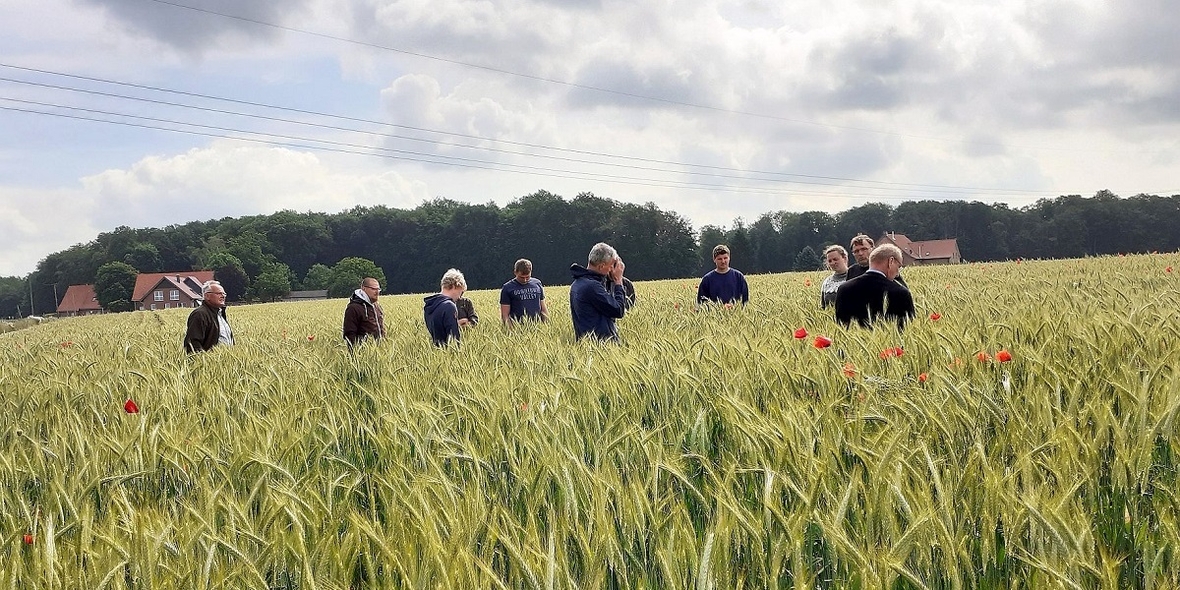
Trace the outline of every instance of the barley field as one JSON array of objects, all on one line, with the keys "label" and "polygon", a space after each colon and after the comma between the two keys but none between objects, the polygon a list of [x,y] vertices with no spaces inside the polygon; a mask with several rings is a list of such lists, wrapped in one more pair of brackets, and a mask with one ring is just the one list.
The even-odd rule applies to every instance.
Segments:
[{"label": "barley field", "polygon": [[[1180,254],[905,269],[920,315],[906,331],[841,329],[817,306],[823,273],[752,276],[749,307],[694,311],[695,279],[638,284],[640,304],[619,323],[622,346],[573,341],[566,288],[546,289],[552,323],[503,329],[498,322],[498,292],[471,293],[483,322],[466,330],[459,348],[434,349],[423,327],[420,296],[382,296],[390,338],[350,356],[339,336],[344,300],[230,308],[239,345],[186,359],[180,345],[187,309],[76,318],[0,335],[0,540],[0,586],[7,588],[458,588],[1180,588],[1180,508],[1177,483],[1180,339]],[[565,269],[537,269],[542,280]]]}]

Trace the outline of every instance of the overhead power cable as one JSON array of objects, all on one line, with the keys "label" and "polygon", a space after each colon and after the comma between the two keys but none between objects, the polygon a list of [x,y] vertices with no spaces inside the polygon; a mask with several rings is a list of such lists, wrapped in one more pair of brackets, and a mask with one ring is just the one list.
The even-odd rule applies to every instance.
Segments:
[{"label": "overhead power cable", "polygon": [[[393,127],[421,132],[531,148],[630,161],[736,173],[870,185],[874,187],[900,187],[892,190],[919,190],[929,192],[948,192],[1026,194],[1032,195],[1045,194],[1041,191],[1019,189],[894,182],[831,176],[744,169],[630,156],[505,140],[390,123],[317,111],[307,110],[158,87],[0,63],[0,67],[40,74],[49,75],[202,99],[226,102],[233,104],[374,125]],[[344,131],[377,135],[412,141],[431,142],[424,139],[267,116],[112,93],[5,77],[0,77],[0,81],[102,96],[260,119]],[[531,154],[481,146],[434,142],[443,145],[554,159],[623,167],[629,166],[606,162],[586,162],[542,154]],[[686,171],[685,173],[733,178],[743,178],[718,174]],[[796,181],[802,184],[839,185],[828,182],[814,182]]]}]

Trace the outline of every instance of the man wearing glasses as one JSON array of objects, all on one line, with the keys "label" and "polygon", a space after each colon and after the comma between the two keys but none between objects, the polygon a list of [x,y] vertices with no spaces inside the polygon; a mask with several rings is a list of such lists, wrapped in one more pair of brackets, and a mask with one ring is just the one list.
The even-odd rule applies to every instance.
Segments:
[{"label": "man wearing glasses", "polygon": [[233,333],[226,318],[225,307],[226,292],[218,281],[208,281],[202,287],[203,303],[191,312],[187,321],[187,329],[184,341],[184,348],[188,354],[206,351],[220,344],[234,345]]},{"label": "man wearing glasses", "polygon": [[902,254],[899,248],[892,244],[883,244],[873,249],[868,257],[869,268],[861,275],[842,283],[836,293],[835,312],[837,321],[844,326],[849,326],[854,318],[861,327],[871,327],[873,322],[883,317],[897,322],[898,328],[902,329],[907,321],[916,315],[912,295],[906,287],[895,281],[902,264]]},{"label": "man wearing glasses", "polygon": [[350,348],[360,344],[367,338],[379,341],[384,335],[383,312],[378,302],[380,290],[380,284],[375,278],[367,277],[362,280],[360,287],[352,295],[344,313],[343,326],[343,336]]}]

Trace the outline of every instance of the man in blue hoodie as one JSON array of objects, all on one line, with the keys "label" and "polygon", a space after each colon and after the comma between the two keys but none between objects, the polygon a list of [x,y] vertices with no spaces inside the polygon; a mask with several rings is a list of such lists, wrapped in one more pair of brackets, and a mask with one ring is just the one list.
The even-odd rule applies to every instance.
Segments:
[{"label": "man in blue hoodie", "polygon": [[424,298],[424,321],[434,344],[438,346],[446,346],[452,340],[459,343],[461,336],[457,315],[458,311],[456,302],[463,294],[467,288],[464,276],[459,270],[451,268],[443,276],[441,282],[441,292]]},{"label": "man in blue hoodie", "polygon": [[575,333],[578,340],[589,334],[599,339],[617,341],[619,337],[614,320],[624,317],[626,296],[622,280],[624,265],[614,248],[604,243],[597,243],[589,253],[587,268],[573,263],[570,269],[574,280],[570,288],[570,306]]}]

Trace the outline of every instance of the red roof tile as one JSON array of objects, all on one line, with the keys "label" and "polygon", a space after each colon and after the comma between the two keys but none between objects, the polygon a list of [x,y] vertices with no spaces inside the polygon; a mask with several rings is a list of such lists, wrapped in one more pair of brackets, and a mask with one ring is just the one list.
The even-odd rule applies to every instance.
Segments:
[{"label": "red roof tile", "polygon": [[73,285],[69,286],[61,302],[57,308],[57,313],[76,313],[84,311],[100,311],[101,307],[97,301],[95,292],[94,285]]},{"label": "red roof tile", "polygon": [[[189,292],[193,291],[192,283],[198,287],[206,281],[213,280],[214,271],[210,270],[179,271],[163,273],[140,273],[137,278],[135,287],[131,301],[141,301],[150,294],[163,279],[167,278],[171,284],[175,285],[179,288],[186,283],[190,283],[185,289]],[[195,298],[200,299],[199,289]],[[186,279],[192,278],[191,282]]]}]

